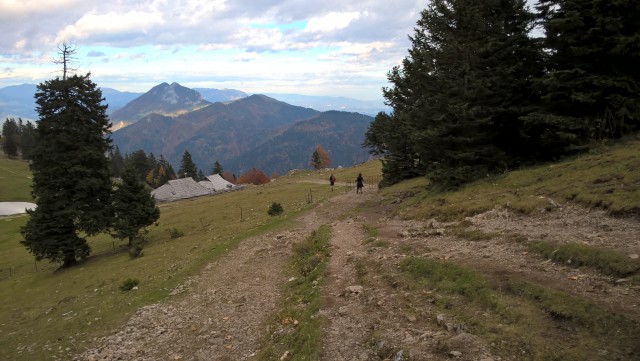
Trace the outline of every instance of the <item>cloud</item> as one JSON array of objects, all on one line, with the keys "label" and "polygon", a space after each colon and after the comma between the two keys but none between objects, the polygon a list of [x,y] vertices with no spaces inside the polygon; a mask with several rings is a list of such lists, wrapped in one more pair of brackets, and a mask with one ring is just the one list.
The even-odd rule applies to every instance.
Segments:
[{"label": "cloud", "polygon": [[[271,85],[282,88],[312,86],[335,82],[346,88],[345,81],[359,81],[367,84],[378,93],[381,86],[386,84],[386,72],[401,61],[410,45],[407,36],[412,33],[420,12],[426,5],[423,0],[398,0],[394,1],[362,0],[355,2],[328,0],[313,2],[297,0],[130,0],[106,1],[66,0],[0,0],[0,63],[14,68],[22,74],[51,74],[51,58],[56,56],[56,46],[66,39],[85,55],[79,59],[81,71],[90,71],[97,80],[124,82],[128,81],[151,84],[156,81],[181,81],[181,76],[197,82],[206,82],[212,79],[224,79],[224,85],[265,88]],[[0,87],[17,78],[6,77],[0,80]],[[245,79],[236,83],[226,79],[235,77]],[[38,67],[49,66],[45,71]],[[111,82],[110,87],[119,88]]]},{"label": "cloud", "polygon": [[88,57],[102,57],[106,55],[104,52],[98,51],[89,51],[87,54]]},{"label": "cloud", "polygon": [[92,37],[105,38],[115,35],[137,33],[144,33],[156,25],[161,25],[164,21],[161,13],[157,12],[148,12],[132,10],[125,13],[110,12],[103,14],[98,14],[94,12],[88,13],[78,20],[75,24],[67,26],[57,34],[56,39],[57,44],[63,41],[75,41]]},{"label": "cloud", "polygon": [[310,18],[304,30],[306,32],[312,32],[312,33],[332,31],[345,28],[354,20],[359,19],[362,15],[367,16],[366,12],[362,13],[358,12],[331,12],[318,17],[314,17]]}]

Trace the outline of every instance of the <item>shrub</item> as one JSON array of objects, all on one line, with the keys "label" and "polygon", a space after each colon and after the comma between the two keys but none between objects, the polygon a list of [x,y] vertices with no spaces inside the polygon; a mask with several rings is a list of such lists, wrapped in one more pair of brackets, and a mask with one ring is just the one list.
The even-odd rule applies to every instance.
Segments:
[{"label": "shrub", "polygon": [[174,239],[179,238],[183,236],[185,234],[176,228],[171,228],[173,229],[169,229],[169,232],[170,238]]},{"label": "shrub", "polygon": [[272,216],[276,216],[281,214],[285,211],[284,210],[281,204],[279,203],[274,202],[267,211],[268,215]]},{"label": "shrub", "polygon": [[129,278],[124,281],[123,282],[119,287],[123,292],[126,292],[131,290],[139,284],[139,280],[130,278]]}]

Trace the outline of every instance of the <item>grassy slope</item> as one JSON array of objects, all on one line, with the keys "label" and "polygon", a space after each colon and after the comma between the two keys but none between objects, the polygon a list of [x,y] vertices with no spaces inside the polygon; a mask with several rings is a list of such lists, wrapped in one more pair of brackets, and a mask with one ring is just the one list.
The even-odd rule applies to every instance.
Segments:
[{"label": "grassy slope", "polygon": [[[23,360],[49,359],[52,354],[64,359],[88,346],[88,341],[94,337],[104,335],[125,321],[140,306],[167,298],[172,289],[197,272],[203,264],[222,256],[245,237],[279,227],[287,227],[292,218],[331,195],[328,184],[328,175],[321,171],[299,171],[290,176],[280,178],[270,184],[250,187],[242,191],[165,204],[161,205],[161,217],[157,226],[150,227],[149,242],[145,245],[143,257],[131,260],[121,242],[104,235],[91,238],[92,256],[85,262],[68,270],[56,271],[57,265],[44,262],[34,263],[33,257],[18,243],[20,239],[19,228],[26,222],[26,216],[0,218],[0,332],[0,359]],[[370,173],[379,172],[379,161],[358,168],[335,171],[339,178],[355,177],[356,172]],[[139,290],[125,293],[118,288],[128,277],[140,280]],[[266,211],[273,202],[282,203],[285,215],[270,218]],[[25,199],[29,187],[19,187],[20,178],[11,178],[14,189],[22,189],[19,199]],[[185,235],[173,240],[168,232],[175,228]],[[313,197],[313,204],[306,203],[310,192]],[[6,179],[2,179],[0,190],[4,188]]]},{"label": "grassy slope", "polygon": [[[328,188],[328,171],[300,171],[263,186],[250,188],[244,191],[161,205],[162,214],[158,226],[152,227],[143,257],[131,261],[124,250],[113,253],[113,240],[105,236],[93,238],[90,243],[94,251],[92,257],[83,264],[69,270],[54,272],[55,265],[39,264],[36,274],[33,259],[19,244],[19,228],[26,220],[25,216],[0,219],[0,299],[3,304],[0,313],[0,359],[33,360],[57,354],[63,357],[84,348],[94,336],[103,335],[124,322],[134,310],[142,305],[167,298],[173,288],[195,273],[205,263],[223,255],[243,237],[277,227],[286,227],[293,216],[308,209],[307,198],[311,192],[314,202],[332,195]],[[405,199],[396,213],[407,218],[426,219],[432,217],[443,219],[459,219],[491,209],[499,204],[526,213],[549,205],[549,198],[574,200],[589,206],[603,207],[615,214],[637,214],[640,203],[640,142],[632,142],[572,160],[517,172],[469,186],[459,192],[436,194],[425,191],[426,182],[422,179],[411,180],[382,191],[383,202],[393,202],[399,198]],[[335,170],[339,182],[354,178],[361,171],[365,177],[379,174],[379,162],[371,162],[355,169]],[[28,178],[23,174],[23,178],[0,178],[0,189],[14,187],[15,200],[28,200],[28,187],[21,183]],[[128,277],[140,279],[140,290],[123,294],[117,287]],[[272,202],[281,202],[286,212],[284,216],[273,218],[267,216],[266,211]],[[171,239],[168,232],[175,227],[186,234],[181,238]],[[0,168],[21,166],[0,158]],[[8,268],[12,269],[12,278],[8,277]],[[22,163],[22,171],[27,170],[26,164]],[[243,221],[239,220],[242,207]]]},{"label": "grassy slope", "polygon": [[398,215],[408,218],[427,219],[458,220],[490,210],[497,206],[504,206],[525,214],[550,205],[550,200],[572,200],[589,207],[601,207],[616,215],[640,215],[640,141],[633,141],[626,144],[595,150],[590,154],[557,163],[514,172],[470,185],[458,192],[442,193],[425,192],[426,179],[414,179],[387,189],[383,192],[389,202],[402,198],[408,198],[405,206],[398,209]]},{"label": "grassy slope", "polygon": [[32,199],[30,195],[31,179],[28,163],[25,161],[7,158],[4,154],[0,154],[0,202],[5,201],[23,201],[32,202]]}]

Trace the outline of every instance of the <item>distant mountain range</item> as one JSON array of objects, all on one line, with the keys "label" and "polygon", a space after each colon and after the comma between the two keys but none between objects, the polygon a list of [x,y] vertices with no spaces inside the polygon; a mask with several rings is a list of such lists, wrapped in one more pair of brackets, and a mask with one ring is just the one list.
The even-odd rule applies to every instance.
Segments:
[{"label": "distant mountain range", "polygon": [[[173,116],[152,113],[132,124],[113,133],[113,141],[124,154],[141,149],[156,156],[162,155],[178,169],[184,151],[188,150],[197,166],[205,173],[210,172],[215,161],[220,162],[225,169],[239,175],[254,166],[268,174],[275,172],[282,174],[290,169],[309,168],[310,159],[316,144],[320,144],[327,151],[335,166],[345,166],[366,160],[369,154],[361,145],[366,130],[373,119],[365,115],[337,111],[321,112],[308,108],[291,105],[263,95],[253,95],[226,103],[217,102],[198,109]],[[170,88],[164,87],[165,92]]]},{"label": "distant mountain range", "polygon": [[[343,109],[366,107],[366,103],[337,97],[314,97],[291,94],[283,96],[306,106],[292,105],[265,95],[250,95],[233,89],[191,89],[176,83],[161,83],[145,93],[120,92],[109,88],[101,89],[107,103],[119,107],[110,113],[110,118],[114,124],[113,143],[124,153],[130,153],[141,149],[158,157],[162,155],[178,169],[184,152],[188,150],[197,166],[205,173],[210,172],[215,161],[220,162],[226,170],[239,175],[254,166],[268,174],[276,173],[282,174],[291,169],[309,168],[310,159],[316,144],[322,145],[332,160],[332,166],[347,166],[367,160],[369,156],[367,150],[361,147],[365,133],[373,117],[359,113],[333,110],[321,111],[312,108],[324,103],[326,108],[337,107]],[[35,114],[26,112],[29,100],[33,105],[33,95],[36,89],[35,85],[24,84],[20,86],[0,88],[0,110],[4,114],[4,104],[11,105],[16,113],[22,108],[24,118],[31,119],[36,118]]]},{"label": "distant mountain range", "polygon": [[[389,111],[389,107],[385,106],[381,100],[361,100],[343,97],[327,96],[313,96],[294,94],[267,93],[265,95],[290,104],[314,109],[320,111],[336,110],[354,112],[374,116],[381,111]],[[8,117],[20,118],[33,120],[37,119],[34,96],[36,89],[36,84],[23,84],[0,88],[0,124]],[[115,89],[103,87],[101,88],[105,102],[109,106],[108,112],[111,116],[132,101],[141,96],[148,93],[134,92],[122,92]],[[192,90],[197,91],[205,101],[212,103],[234,101],[251,95],[239,90],[229,89],[193,88]],[[165,82],[155,87],[164,86],[171,86]],[[114,125],[123,120],[119,119],[114,121]]]}]

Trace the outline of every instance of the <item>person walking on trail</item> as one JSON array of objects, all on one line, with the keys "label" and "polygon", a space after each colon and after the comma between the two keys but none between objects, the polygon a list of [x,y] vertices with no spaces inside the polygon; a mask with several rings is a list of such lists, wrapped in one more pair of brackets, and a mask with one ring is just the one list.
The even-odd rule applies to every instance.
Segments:
[{"label": "person walking on trail", "polygon": [[364,180],[361,173],[360,172],[356,180],[356,193],[361,193],[363,192]]},{"label": "person walking on trail", "polygon": [[329,179],[331,188],[331,191],[333,191],[335,182],[336,180],[335,176],[332,173]]}]

